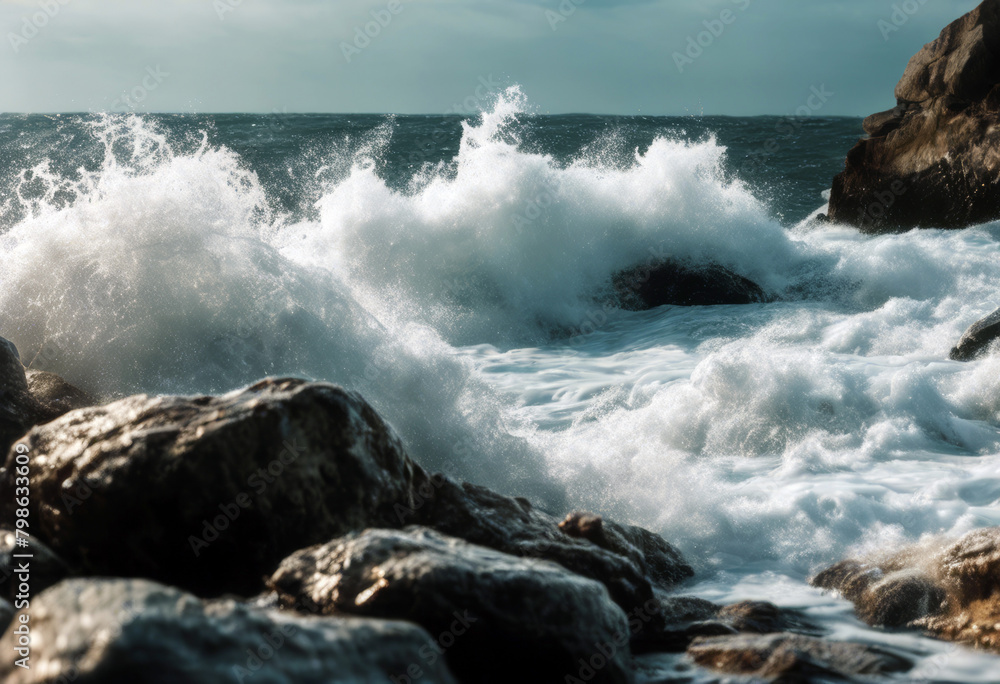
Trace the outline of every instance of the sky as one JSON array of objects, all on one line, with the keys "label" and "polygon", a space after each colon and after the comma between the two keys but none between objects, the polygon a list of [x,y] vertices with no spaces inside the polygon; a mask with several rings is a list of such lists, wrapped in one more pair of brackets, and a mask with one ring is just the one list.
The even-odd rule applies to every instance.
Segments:
[{"label": "sky", "polygon": [[[892,91],[910,57],[950,22],[979,4],[973,0],[0,0],[0,112],[102,111],[423,113],[472,112],[487,105],[492,92],[517,83],[537,113],[789,115],[808,103],[816,114],[862,116],[894,106]],[[826,96],[809,100],[815,88]]]}]

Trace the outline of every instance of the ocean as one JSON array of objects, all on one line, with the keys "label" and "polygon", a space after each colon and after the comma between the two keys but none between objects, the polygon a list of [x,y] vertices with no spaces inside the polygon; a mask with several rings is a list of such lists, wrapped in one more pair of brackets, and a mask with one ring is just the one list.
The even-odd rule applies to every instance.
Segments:
[{"label": "ocean", "polygon": [[[809,218],[823,210],[832,178],[862,131],[860,118],[541,116],[513,89],[481,116],[104,114],[0,115],[0,334],[14,341],[26,361],[101,394],[222,392],[270,375],[293,375],[342,384],[366,397],[394,427],[421,464],[501,491],[527,496],[553,512],[584,508],[656,530],[682,550],[699,574],[683,591],[722,603],[755,598],[802,610],[835,636],[891,645],[921,659],[906,681],[994,682],[1000,659],[916,635],[864,627],[847,602],[807,586],[811,574],[846,557],[1000,523],[1000,356],[959,364],[947,356],[967,326],[1000,306],[1000,225],[875,236]],[[667,259],[724,266],[758,283],[775,298],[771,303],[626,311],[617,308],[611,281],[622,270]],[[647,657],[649,678],[687,671],[681,658]]]}]

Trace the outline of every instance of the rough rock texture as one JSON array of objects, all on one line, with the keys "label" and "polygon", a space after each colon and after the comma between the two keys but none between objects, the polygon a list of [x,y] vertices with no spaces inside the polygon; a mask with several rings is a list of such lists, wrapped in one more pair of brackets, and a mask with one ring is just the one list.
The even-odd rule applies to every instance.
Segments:
[{"label": "rough rock texture", "polygon": [[665,626],[659,631],[650,633],[649,638],[640,644],[644,650],[653,651],[682,652],[698,637],[722,636],[743,633],[764,634],[782,632],[792,632],[809,635],[819,635],[821,631],[795,611],[780,608],[768,602],[745,601],[727,606],[720,606],[700,598],[672,596],[660,599],[659,604]]},{"label": "rough rock texture", "polygon": [[1000,527],[973,531],[959,540],[937,551],[924,548],[908,549],[889,557],[869,562],[851,560],[843,561],[822,572],[813,579],[814,585],[839,591],[855,604],[858,615],[869,624],[918,628],[945,639],[966,643],[1000,652]]},{"label": "rough rock texture", "polygon": [[668,261],[652,268],[638,268],[618,274],[613,282],[623,307],[630,310],[645,310],[664,305],[691,306],[734,304],[744,304],[771,301],[763,289],[750,280],[718,265],[695,266]]},{"label": "rough rock texture", "polygon": [[846,642],[830,642],[800,635],[780,634],[742,635],[698,638],[688,650],[688,655],[699,665],[733,674],[750,675],[774,682],[795,683],[849,679],[858,675],[884,675],[908,671],[913,664],[904,658],[875,647]]},{"label": "rough rock texture", "polygon": [[33,426],[53,420],[71,410],[98,403],[95,398],[68,383],[57,375],[47,372],[25,369],[15,346],[7,339],[0,337],[0,456],[5,456],[13,443],[27,432]]},{"label": "rough rock texture", "polygon": [[31,641],[31,670],[13,666],[14,636],[10,629],[0,641],[5,657],[0,660],[0,679],[7,684],[49,684],[72,681],[76,684],[141,683],[145,684],[243,682],[318,684],[390,681],[390,677],[403,677],[411,666],[418,667],[423,675],[411,677],[413,682],[451,684],[454,680],[441,660],[428,664],[421,651],[430,647],[431,637],[419,627],[408,623],[354,618],[301,617],[291,613],[259,610],[231,601],[204,602],[181,591],[144,580],[67,580],[33,599],[30,611]]},{"label": "rough rock texture", "polygon": [[573,522],[563,521],[562,528],[555,518],[534,508],[527,500],[504,497],[487,489],[438,475],[418,484],[417,507],[410,511],[400,511],[404,522],[427,526],[451,536],[513,555],[550,560],[582,576],[599,581],[607,587],[613,599],[627,612],[639,610],[654,598],[654,586],[666,589],[693,575],[693,570],[683,560],[679,553],[660,537],[641,528],[602,521],[599,529],[588,536],[574,530]]},{"label": "rough rock texture", "polygon": [[928,44],[911,59],[895,90],[896,108],[868,117],[863,126],[870,137],[860,141],[848,154],[844,171],[833,180],[829,218],[872,232],[918,227],[956,228],[1000,218],[1000,86],[1000,0],[986,0],[978,7],[945,28],[936,40]]},{"label": "rough rock texture", "polygon": [[989,315],[981,319],[968,328],[954,348],[950,352],[950,359],[958,361],[970,361],[984,354],[991,343],[1000,336],[1000,308]]},{"label": "rough rock texture", "polygon": [[0,596],[12,601],[17,593],[19,581],[15,571],[24,560],[13,558],[14,554],[30,553],[30,594],[36,594],[57,583],[71,574],[71,570],[63,560],[37,538],[29,537],[29,548],[17,548],[14,529],[0,528]]},{"label": "rough rock texture", "polygon": [[286,605],[302,604],[319,607],[323,613],[350,613],[372,617],[403,619],[419,624],[435,636],[452,670],[464,681],[511,682],[530,673],[534,681],[560,681],[577,670],[579,660],[589,661],[603,646],[612,653],[591,682],[629,682],[628,620],[601,584],[576,575],[553,563],[514,557],[415,526],[400,530],[370,530],[300,551],[285,559],[270,581]]},{"label": "rough rock texture", "polygon": [[[132,397],[106,406],[79,410],[31,431],[26,439],[32,455],[30,514],[36,532],[62,556],[85,573],[148,577],[201,593],[253,592],[288,552],[356,530],[393,521],[395,504],[411,505],[411,483],[416,467],[404,452],[397,437],[362,398],[331,385],[272,379],[220,397]],[[2,515],[12,516],[9,496],[14,480],[12,453],[0,475]]]}]

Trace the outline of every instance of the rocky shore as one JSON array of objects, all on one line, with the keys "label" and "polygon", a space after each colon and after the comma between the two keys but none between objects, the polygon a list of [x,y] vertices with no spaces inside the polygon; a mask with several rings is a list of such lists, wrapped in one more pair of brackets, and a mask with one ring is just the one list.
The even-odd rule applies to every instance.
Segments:
[{"label": "rocky shore", "polygon": [[[9,656],[22,647],[28,670],[10,656],[0,661],[0,677],[11,684],[72,682],[511,682],[634,682],[638,655],[680,653],[703,681],[725,681],[731,674],[778,682],[865,680],[906,671],[914,664],[906,655],[863,644],[832,640],[801,615],[761,601],[722,606],[684,595],[684,584],[695,572],[675,548],[657,534],[580,511],[556,516],[522,500],[425,470],[410,458],[399,438],[362,397],[332,385],[276,377],[219,397],[134,396],[102,405],[54,376],[32,384],[11,343],[0,345],[5,391],[1,408],[7,427],[7,457],[0,474],[0,619],[6,629],[0,647]],[[894,622],[994,649],[994,638],[969,638],[975,625],[957,617],[970,605],[989,622],[995,593],[996,530],[962,542],[941,557],[940,573],[908,583],[893,595]],[[855,600],[881,584],[846,581],[856,566],[819,575],[817,582]],[[32,559],[24,576],[17,530],[25,518]]]},{"label": "rocky shore", "polygon": [[864,119],[864,131],[869,135],[848,152],[844,171],[834,178],[829,207],[829,218],[873,233],[915,228],[959,228],[1000,218],[1000,156],[996,151],[1000,142],[1000,16],[1000,0],[985,0],[975,9],[944,28],[939,37],[912,57],[895,90],[896,107]]}]

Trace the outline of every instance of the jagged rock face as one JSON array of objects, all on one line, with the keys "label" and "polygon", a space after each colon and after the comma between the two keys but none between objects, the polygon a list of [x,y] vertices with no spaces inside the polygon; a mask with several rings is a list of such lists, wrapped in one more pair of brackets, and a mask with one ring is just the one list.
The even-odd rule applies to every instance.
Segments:
[{"label": "jagged rock face", "polygon": [[303,617],[292,613],[257,609],[230,600],[205,602],[178,590],[145,580],[66,580],[33,599],[30,611],[31,647],[30,670],[14,666],[15,631],[9,629],[0,642],[5,656],[0,662],[0,679],[9,684],[52,684],[69,681],[79,684],[113,684],[119,682],[214,684],[221,682],[294,682],[298,684],[320,684],[389,681],[391,677],[406,677],[409,667],[418,665],[422,674],[411,681],[424,683],[455,684],[443,661],[428,664],[421,654],[433,644],[429,633],[410,623],[359,618]]},{"label": "jagged rock face", "polygon": [[950,352],[950,359],[958,361],[970,361],[986,353],[988,348],[1000,335],[1000,308],[989,315],[981,319],[968,328],[958,343]]},{"label": "jagged rock face", "polygon": [[752,281],[723,267],[713,264],[697,266],[668,261],[650,268],[638,268],[615,275],[613,284],[619,295],[623,309],[639,311],[665,305],[686,306],[702,306],[767,302],[771,300],[762,288]]},{"label": "jagged rock face", "polygon": [[512,555],[553,561],[579,575],[599,581],[607,587],[613,599],[628,613],[644,607],[654,596],[654,585],[666,589],[694,574],[677,551],[657,535],[637,527],[624,527],[606,520],[587,537],[574,530],[572,523],[560,526],[555,518],[536,509],[526,500],[505,497],[478,486],[454,481],[441,475],[418,484],[415,510],[401,512],[401,522],[427,526],[448,535]]},{"label": "jagged rock face", "polygon": [[14,529],[0,528],[0,595],[12,601],[19,591],[18,587],[21,582],[17,571],[26,560],[13,558],[15,554],[21,554],[26,551],[31,554],[29,586],[31,594],[35,594],[57,583],[71,574],[71,570],[64,561],[36,537],[30,537],[30,549],[19,548],[16,543],[16,533]]},{"label": "jagged rock face", "polygon": [[687,652],[697,664],[731,674],[748,675],[774,682],[853,681],[856,676],[888,675],[907,671],[912,668],[912,663],[904,658],[879,648],[851,642],[830,642],[799,635],[778,633],[763,635],[744,634],[733,636],[707,637],[696,639]]},{"label": "jagged rock face", "polygon": [[57,375],[48,372],[26,369],[22,364],[16,347],[7,339],[0,337],[0,456],[5,456],[13,443],[35,425],[53,420],[71,410],[97,404],[97,399],[68,383]]},{"label": "jagged rock face", "polygon": [[[31,431],[26,437],[33,468],[29,509],[35,532],[83,573],[147,577],[206,594],[255,591],[283,557],[294,550],[358,529],[393,521],[395,504],[409,505],[416,466],[404,452],[399,439],[364,400],[335,386],[294,380],[268,380],[222,397],[132,397],[103,407],[78,410]],[[13,453],[0,473],[3,512],[12,520]]]},{"label": "jagged rock face", "polygon": [[895,90],[897,107],[868,117],[863,125],[870,137],[860,141],[848,154],[844,171],[834,179],[829,210],[831,220],[854,225],[871,233],[918,227],[960,228],[1000,217],[1000,80],[1000,0],[985,0],[981,5],[945,28],[936,40],[928,44],[912,58]]},{"label": "jagged rock face", "polygon": [[866,563],[855,560],[843,561],[820,573],[811,582],[816,586],[836,590],[853,603],[859,616],[869,624],[922,629],[945,639],[967,643],[1000,652],[1000,527],[973,531],[936,553],[921,549],[908,549],[889,557]]},{"label": "jagged rock face", "polygon": [[438,639],[439,650],[462,681],[511,682],[530,671],[535,681],[562,681],[580,668],[578,661],[590,662],[597,655],[604,661],[590,682],[629,682],[629,622],[601,584],[574,574],[554,563],[514,557],[414,526],[402,531],[370,530],[297,552],[285,560],[270,580],[286,605],[316,605],[326,614],[346,613],[373,617],[403,619],[419,624]]}]

